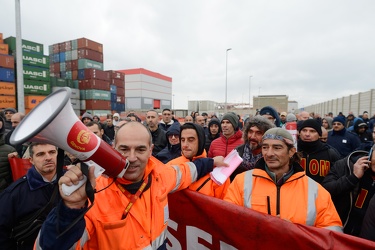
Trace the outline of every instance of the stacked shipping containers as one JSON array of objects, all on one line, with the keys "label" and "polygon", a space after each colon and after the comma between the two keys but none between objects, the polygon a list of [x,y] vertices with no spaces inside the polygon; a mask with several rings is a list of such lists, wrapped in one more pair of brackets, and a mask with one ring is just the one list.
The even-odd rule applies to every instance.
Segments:
[{"label": "stacked shipping containers", "polygon": [[[43,100],[45,99],[45,97],[51,93],[50,81],[49,62],[48,56],[44,56],[43,46],[42,44],[22,39],[22,55],[23,70],[24,92],[25,112],[26,114]],[[9,54],[16,56],[17,53],[16,48],[16,37],[9,37],[3,40],[9,47]],[[16,74],[17,78],[18,78],[20,74]]]},{"label": "stacked shipping containers", "polygon": [[112,71],[108,71],[110,74],[110,81],[111,101],[111,108],[112,110],[117,112],[118,113],[122,113],[120,112],[125,111],[125,74],[121,72],[110,70]]},{"label": "stacked shipping containers", "polygon": [[[79,95],[76,99],[72,97],[72,103],[73,107],[77,112],[77,106],[80,111],[79,113],[82,114],[87,111],[94,115],[104,116],[111,113],[111,93],[110,82],[112,78],[111,72],[103,71],[103,48],[102,44],[90,40],[86,38],[82,38],[56,44],[50,46],[50,63],[51,76],[55,77],[56,81],[60,81],[59,85],[52,84],[54,90],[64,86],[73,87],[79,90]],[[64,79],[66,82],[62,82]]]},{"label": "stacked shipping containers", "polygon": [[12,55],[8,55],[9,53],[9,48],[8,44],[5,44],[3,40],[3,35],[4,34],[0,33],[0,109],[7,108],[16,108],[16,96],[15,98],[16,90],[16,85],[14,81],[14,58]]}]

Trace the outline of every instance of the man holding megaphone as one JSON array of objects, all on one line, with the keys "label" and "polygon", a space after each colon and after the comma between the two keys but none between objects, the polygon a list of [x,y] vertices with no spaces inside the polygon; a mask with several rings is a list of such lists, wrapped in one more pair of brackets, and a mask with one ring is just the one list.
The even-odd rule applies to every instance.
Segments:
[{"label": "man holding megaphone", "polygon": [[[115,137],[114,148],[128,160],[129,164],[122,178],[117,178],[101,176],[95,180],[93,169],[89,171],[89,179],[92,186],[96,188],[95,201],[93,205],[88,200],[85,186],[81,187],[68,196],[62,191],[62,185],[71,186],[83,179],[83,174],[79,167],[75,166],[69,169],[59,181],[60,193],[62,200],[47,218],[36,241],[36,249],[80,249],[84,247],[86,249],[166,249],[167,223],[169,217],[168,204],[168,194],[185,188],[201,177],[212,171],[214,165],[226,166],[221,156],[213,158],[203,158],[187,163],[171,166],[166,166],[152,156],[153,145],[151,135],[147,128],[138,122],[129,122],[118,130]],[[87,212],[88,205],[92,206]]]}]

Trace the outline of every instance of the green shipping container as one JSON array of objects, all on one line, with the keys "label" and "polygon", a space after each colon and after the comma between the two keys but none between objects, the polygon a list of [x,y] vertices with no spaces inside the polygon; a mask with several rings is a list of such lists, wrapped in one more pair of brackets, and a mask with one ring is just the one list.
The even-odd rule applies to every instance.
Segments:
[{"label": "green shipping container", "polygon": [[50,82],[44,81],[25,80],[24,83],[24,92],[25,94],[38,95],[49,95],[51,92],[51,86]]},{"label": "green shipping container", "polygon": [[50,80],[52,88],[53,87],[68,87],[67,84],[68,84],[66,79],[59,78],[55,77],[51,77]]},{"label": "green shipping container", "polygon": [[110,91],[98,90],[80,90],[80,99],[93,100],[104,100],[109,101],[111,100],[111,96]]},{"label": "green shipping container", "polygon": [[24,65],[23,67],[23,71],[24,79],[34,80],[41,81],[50,81],[50,74],[49,69],[37,67],[30,66]]},{"label": "green shipping container", "polygon": [[[37,43],[30,41],[22,39],[22,47],[23,51],[27,52],[31,52],[38,53],[44,55],[43,44]],[[5,39],[4,38],[4,43],[7,44],[8,44],[10,52],[10,53],[14,53],[16,50],[16,38],[14,37],[9,37]]]},{"label": "green shipping container", "polygon": [[102,70],[104,69],[103,67],[103,63],[94,61],[93,60],[85,59],[78,59],[78,69],[85,69],[90,68]]},{"label": "green shipping container", "polygon": [[[47,56],[40,54],[23,51],[23,64],[26,65],[40,67],[45,68],[49,68],[49,56]],[[13,55],[16,56],[16,53]]]}]

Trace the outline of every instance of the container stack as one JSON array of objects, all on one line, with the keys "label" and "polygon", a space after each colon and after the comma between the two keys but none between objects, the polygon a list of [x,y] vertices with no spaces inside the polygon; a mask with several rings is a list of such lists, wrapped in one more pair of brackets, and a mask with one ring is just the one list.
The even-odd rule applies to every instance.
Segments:
[{"label": "container stack", "polygon": [[[71,99],[73,108],[78,116],[87,111],[94,115],[104,116],[111,113],[110,92],[110,80],[109,73],[104,71],[103,60],[103,45],[86,38],[81,38],[74,40],[68,41],[49,46],[51,64],[50,66],[51,74],[59,83],[52,83],[53,92],[54,91],[64,86],[70,87],[75,94]],[[76,96],[76,89],[78,93]]]},{"label": "container stack", "polygon": [[[24,90],[24,94],[25,112],[27,114],[33,108],[39,104],[45,97],[51,93],[50,77],[49,66],[49,57],[44,55],[43,44],[38,43],[22,39],[22,54]],[[16,37],[9,37],[3,40],[9,47],[9,54],[10,54],[16,57],[17,53],[16,48]],[[21,74],[16,74],[17,76],[16,83],[18,78]]]},{"label": "container stack", "polygon": [[125,74],[121,72],[110,70],[111,71],[106,71],[110,73],[110,82],[111,102],[111,109],[117,113],[121,113],[121,112],[125,111]]},{"label": "container stack", "polygon": [[7,108],[16,108],[16,86],[14,76],[14,56],[9,55],[9,48],[8,44],[5,44],[3,40],[3,35],[4,34],[0,33],[0,109]]}]

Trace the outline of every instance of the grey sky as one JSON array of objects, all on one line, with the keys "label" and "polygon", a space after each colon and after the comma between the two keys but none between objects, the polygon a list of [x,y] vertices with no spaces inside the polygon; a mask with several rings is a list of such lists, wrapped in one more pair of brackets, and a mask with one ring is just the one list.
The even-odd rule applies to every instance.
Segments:
[{"label": "grey sky", "polygon": [[[225,102],[225,74],[226,48],[233,48],[228,53],[228,102],[249,102],[249,75],[253,76],[251,82],[251,96],[276,94],[289,96],[289,100],[297,100],[300,108],[316,103],[369,90],[374,87],[375,71],[375,35],[373,27],[375,23],[375,2],[369,0],[359,1],[339,0],[329,1],[317,0],[313,1],[247,0],[230,1],[216,0],[201,1],[195,0],[185,1],[169,0],[161,1],[95,0],[89,1],[77,0],[55,1],[39,0],[21,1],[22,27],[22,38],[44,44],[45,54],[48,54],[48,45],[84,37],[102,43],[104,47],[104,66],[106,70],[111,69],[145,68],[172,77],[173,81],[174,108],[187,108],[187,100],[209,100]],[[15,35],[15,9],[14,1],[0,0],[0,31],[6,37]]]}]

